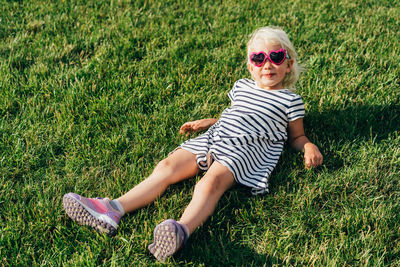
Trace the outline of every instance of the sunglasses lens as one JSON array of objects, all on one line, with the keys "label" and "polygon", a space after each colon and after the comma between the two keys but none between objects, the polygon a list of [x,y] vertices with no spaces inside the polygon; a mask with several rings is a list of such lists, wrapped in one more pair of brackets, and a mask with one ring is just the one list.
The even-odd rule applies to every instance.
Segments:
[{"label": "sunglasses lens", "polygon": [[285,57],[285,53],[283,52],[271,52],[269,56],[272,62],[276,63],[274,64],[281,64]]},{"label": "sunglasses lens", "polygon": [[257,54],[252,54],[250,59],[251,59],[252,62],[256,65],[260,65],[264,62],[265,58],[265,55],[263,53],[259,53]]}]

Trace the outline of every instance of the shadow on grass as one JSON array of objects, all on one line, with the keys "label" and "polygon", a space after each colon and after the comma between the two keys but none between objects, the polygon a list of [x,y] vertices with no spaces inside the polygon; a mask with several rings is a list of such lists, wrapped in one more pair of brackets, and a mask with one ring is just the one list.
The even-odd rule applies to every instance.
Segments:
[{"label": "shadow on grass", "polygon": [[400,105],[365,105],[363,106],[357,106],[340,109],[329,109],[322,112],[311,112],[305,116],[304,121],[306,132],[310,133],[312,137],[322,144],[329,143],[353,142],[357,142],[374,139],[377,142],[387,139],[390,135],[400,130]]},{"label": "shadow on grass", "polygon": [[[174,256],[176,262],[184,261],[187,263],[192,263],[196,266],[270,266],[274,264],[282,264],[282,261],[272,256],[259,254],[252,249],[244,245],[241,245],[230,240],[229,236],[225,233],[216,233],[216,236],[213,236],[208,233],[204,234],[203,231],[199,231],[199,233],[195,234],[184,248]],[[201,241],[197,240],[201,234]]]},{"label": "shadow on grass", "polygon": [[[312,142],[318,145],[324,157],[324,161],[323,168],[317,168],[312,172],[318,172],[324,169],[328,171],[333,171],[338,170],[343,167],[346,159],[343,155],[348,149],[357,150],[357,147],[363,145],[367,142],[380,143],[400,133],[400,105],[365,105],[363,106],[355,106],[344,108],[328,109],[321,112],[313,111],[308,112],[304,120],[304,127],[307,135]],[[303,166],[303,160],[302,153],[295,151],[287,144],[276,167],[271,176],[271,191],[274,192],[278,187],[293,183],[287,178],[296,166]]]},{"label": "shadow on grass", "polygon": [[356,148],[366,142],[370,142],[379,143],[389,138],[394,134],[398,134],[400,129],[400,105],[366,105],[362,106],[355,106],[342,109],[329,109],[322,112],[310,112],[304,120],[305,128],[309,135],[312,141],[318,144],[324,156],[324,166],[331,170],[337,169],[343,166],[343,156],[337,151],[342,152],[345,147],[351,147]]},{"label": "shadow on grass", "polygon": [[[174,260],[178,263],[192,263],[196,266],[270,266],[276,264],[281,265],[284,261],[272,255],[261,254],[253,248],[260,245],[261,234],[256,236],[250,229],[256,226],[246,220],[253,221],[254,217],[245,219],[236,214],[237,211],[250,210],[254,199],[247,187],[237,186],[226,192],[219,202],[213,215],[198,229],[194,232],[186,245],[174,256]],[[264,219],[260,217],[256,219],[259,223]],[[256,232],[262,233],[264,231],[259,228]]]},{"label": "shadow on grass", "polygon": [[[171,258],[171,263],[181,266],[185,265],[204,266],[260,266],[278,264],[282,264],[282,260],[272,256],[261,254],[256,251],[246,243],[252,244],[252,233],[240,226],[244,222],[237,218],[236,211],[241,210],[249,210],[253,201],[252,196],[248,188],[240,186],[236,186],[225,193],[219,202],[213,215],[200,227],[192,234],[187,243],[180,251]],[[190,192],[196,184],[195,179],[190,179],[171,186],[163,195],[162,199],[166,200],[165,205],[174,200],[174,195],[181,194],[182,191],[187,192],[184,201],[179,203],[180,208],[175,211],[176,215],[171,218],[179,218],[179,213],[183,212],[184,208],[189,202],[192,196]],[[203,174],[199,174],[197,178],[201,178]],[[254,225],[246,225],[250,228]],[[256,246],[256,239],[253,244]],[[151,210],[156,209],[152,206]],[[259,241],[260,236],[256,237]],[[152,256],[148,253],[151,260]]]}]

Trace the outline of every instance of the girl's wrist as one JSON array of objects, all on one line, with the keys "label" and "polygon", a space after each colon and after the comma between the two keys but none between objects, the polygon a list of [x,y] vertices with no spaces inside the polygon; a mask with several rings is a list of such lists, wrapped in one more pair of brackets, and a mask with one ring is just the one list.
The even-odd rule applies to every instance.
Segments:
[{"label": "girl's wrist", "polygon": [[316,145],[310,142],[306,142],[308,143],[305,143],[303,147],[303,151],[304,153],[309,150],[314,150],[316,147]]},{"label": "girl's wrist", "polygon": [[216,123],[218,119],[213,118],[210,118],[206,120],[212,124]]}]

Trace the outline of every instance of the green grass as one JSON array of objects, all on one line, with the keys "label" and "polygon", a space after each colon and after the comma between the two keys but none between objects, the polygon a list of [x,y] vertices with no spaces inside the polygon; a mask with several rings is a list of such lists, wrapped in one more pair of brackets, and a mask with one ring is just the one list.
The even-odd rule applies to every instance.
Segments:
[{"label": "green grass", "polygon": [[153,205],[125,216],[116,237],[109,238],[71,221],[62,209],[62,195],[71,191],[88,196],[118,197],[146,177],[157,163],[186,138],[178,135],[179,126],[189,120],[218,116],[229,103],[227,94],[236,79],[247,77],[245,47],[249,34],[260,26],[277,25],[286,30],[297,48],[301,62],[307,69],[296,87],[306,103],[305,133],[321,148],[325,161],[324,166],[315,170],[304,170],[301,155],[287,147],[271,179],[271,194],[254,198],[245,188],[235,187],[223,196],[213,216],[195,233],[182,251],[168,261],[166,265],[222,266],[303,265],[371,266],[400,265],[400,131],[400,10],[398,1],[176,1],[0,1],[0,265],[159,265],[147,251],[155,225],[167,218],[178,218],[190,200],[193,187],[200,177],[173,186]]}]

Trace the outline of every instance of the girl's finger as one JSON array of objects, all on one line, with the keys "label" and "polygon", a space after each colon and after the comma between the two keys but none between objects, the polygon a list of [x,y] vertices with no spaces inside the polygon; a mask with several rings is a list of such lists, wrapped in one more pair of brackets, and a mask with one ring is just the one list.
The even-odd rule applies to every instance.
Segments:
[{"label": "girl's finger", "polygon": [[305,166],[308,168],[312,167],[311,166],[311,160],[309,158],[305,158]]}]

